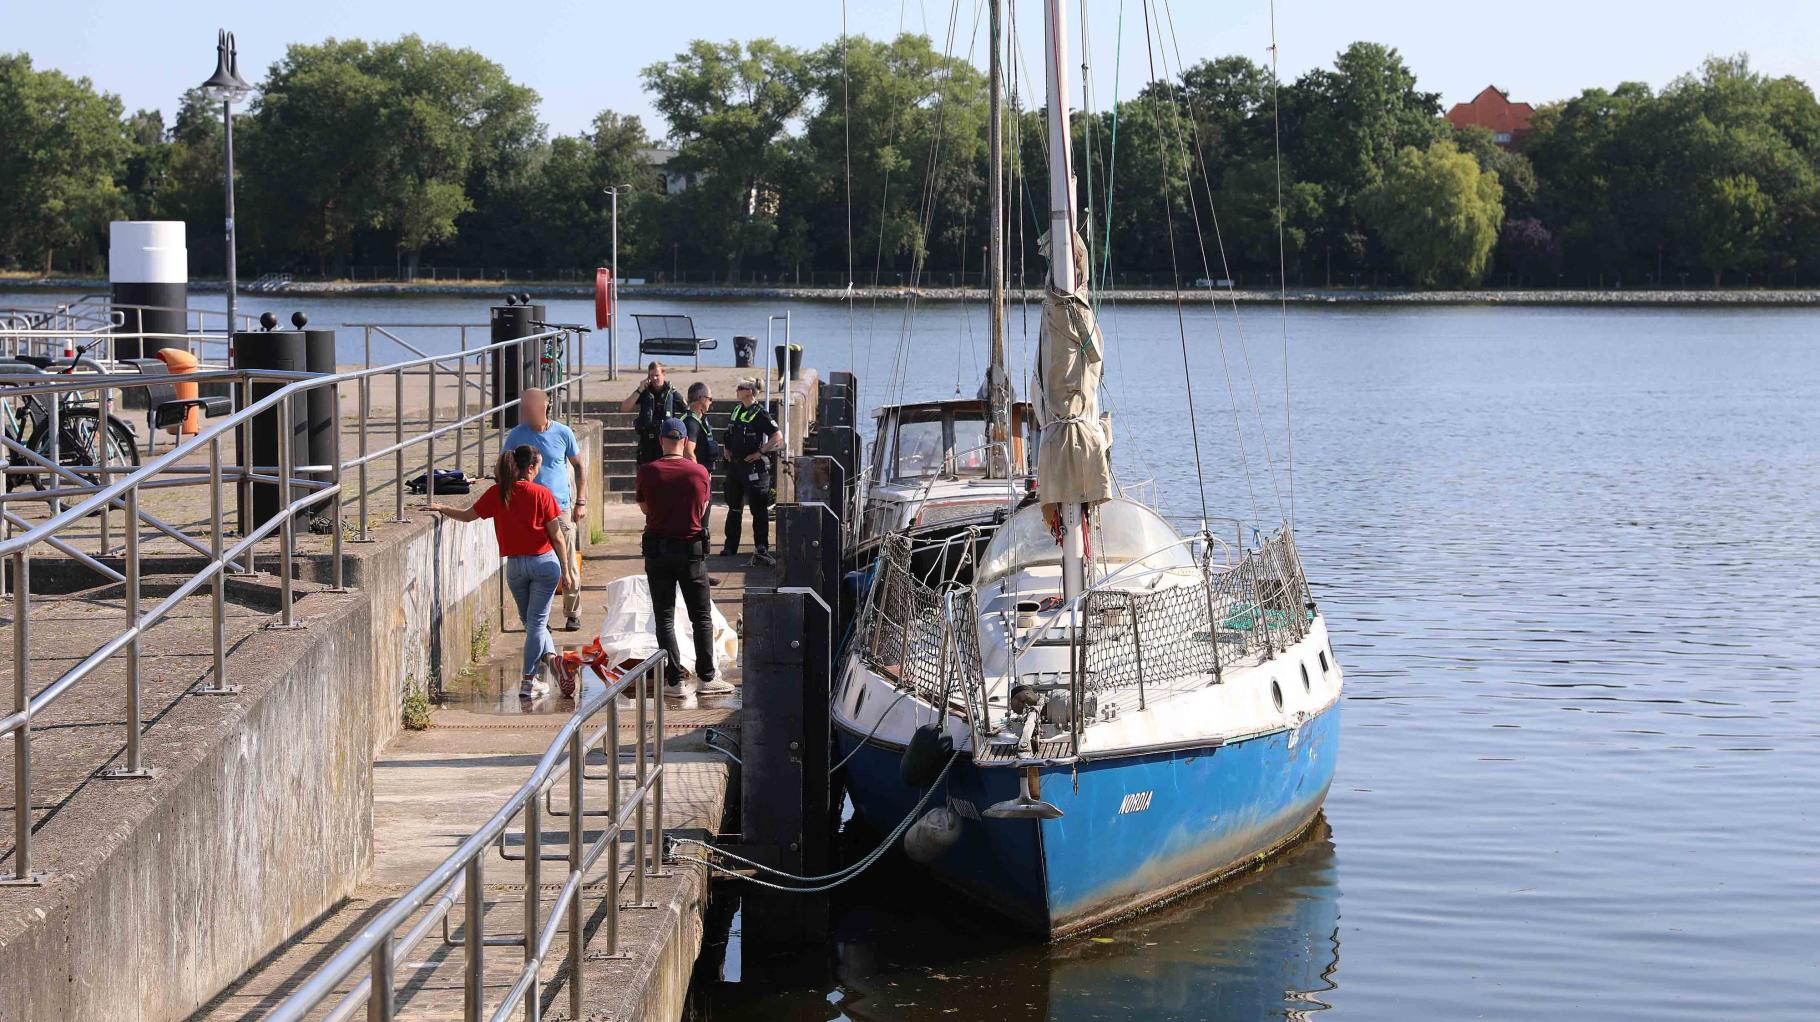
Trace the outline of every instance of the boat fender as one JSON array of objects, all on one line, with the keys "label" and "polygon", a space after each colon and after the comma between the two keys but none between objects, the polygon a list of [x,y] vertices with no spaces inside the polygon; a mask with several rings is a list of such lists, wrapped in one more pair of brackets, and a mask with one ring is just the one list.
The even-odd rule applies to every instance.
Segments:
[{"label": "boat fender", "polygon": [[953,753],[953,740],[942,729],[940,723],[929,723],[917,727],[905,749],[900,764],[900,777],[907,786],[919,790],[929,787],[937,778]]},{"label": "boat fender", "polygon": [[955,845],[960,837],[961,817],[946,805],[929,810],[906,831],[903,841],[905,854],[915,862],[926,865],[935,861]]}]

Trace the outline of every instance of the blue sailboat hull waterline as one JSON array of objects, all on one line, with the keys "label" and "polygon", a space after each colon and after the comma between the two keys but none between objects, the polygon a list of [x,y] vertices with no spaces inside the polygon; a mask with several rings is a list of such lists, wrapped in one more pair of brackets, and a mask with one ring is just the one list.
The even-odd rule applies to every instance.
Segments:
[{"label": "blue sailboat hull waterline", "polygon": [[[1077,933],[1219,880],[1292,843],[1316,818],[1333,779],[1339,736],[1338,702],[1296,727],[1219,745],[1144,752],[1040,769],[1041,797],[1063,811],[1052,820],[985,818],[982,809],[1017,796],[1020,770],[977,766],[963,753],[929,804],[947,803],[963,820],[957,841],[927,866],[938,878],[1030,930],[1055,938]],[[837,740],[854,806],[866,823],[882,832],[897,826],[923,795],[899,779],[900,749],[837,727]]]}]

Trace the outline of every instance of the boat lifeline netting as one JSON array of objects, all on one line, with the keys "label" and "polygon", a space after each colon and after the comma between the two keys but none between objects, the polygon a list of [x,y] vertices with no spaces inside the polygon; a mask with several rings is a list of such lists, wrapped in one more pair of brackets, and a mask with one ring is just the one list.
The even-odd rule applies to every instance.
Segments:
[{"label": "boat lifeline netting", "polygon": [[1146,591],[1099,590],[1088,593],[1085,605],[1087,647],[1084,656],[1086,688],[1096,693],[1135,688],[1141,704],[1151,698],[1207,683],[1224,666],[1267,651],[1284,649],[1306,635],[1309,622],[1306,587],[1291,537],[1283,534],[1264,541],[1237,564],[1211,573],[1204,582]]},{"label": "boat lifeline netting", "polygon": [[894,540],[886,543],[879,561],[879,576],[862,634],[868,636],[860,655],[870,668],[906,687],[930,704],[944,704],[950,693],[962,690],[970,701],[977,699],[982,677],[980,651],[971,590],[955,589],[945,594],[921,581],[910,568],[908,545]]}]

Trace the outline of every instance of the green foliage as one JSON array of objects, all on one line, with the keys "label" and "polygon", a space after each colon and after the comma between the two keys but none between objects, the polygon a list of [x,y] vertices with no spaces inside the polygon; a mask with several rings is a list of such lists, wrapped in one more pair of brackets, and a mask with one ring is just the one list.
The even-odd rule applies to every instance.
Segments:
[{"label": "green foliage", "polygon": [[1389,161],[1378,184],[1363,199],[1369,221],[1383,239],[1399,266],[1420,286],[1464,286],[1478,283],[1485,274],[1503,217],[1502,190],[1495,172],[1481,171],[1477,161],[1448,140],[1432,142],[1426,149],[1407,147]]},{"label": "green foliage", "polygon": [[[763,38],[749,43],[700,41],[642,72],[664,126],[603,110],[586,131],[548,138],[536,117],[537,96],[481,55],[408,36],[388,42],[331,39],[287,49],[235,122],[241,255],[250,270],[341,274],[350,264],[449,265],[573,270],[606,263],[611,244],[609,188],[619,188],[620,253],[630,277],[670,268],[768,274],[930,275],[979,270],[987,219],[986,84],[978,67],[919,34],[883,41],[852,37],[805,53]],[[1454,131],[1395,48],[1361,41],[1291,82],[1239,55],[1201,61],[1117,104],[1073,117],[1073,147],[1095,267],[1157,276],[1275,278],[1281,257],[1293,283],[1471,281],[1484,275],[1485,183],[1496,182],[1507,227],[1494,250],[1500,273],[1517,281],[1620,284],[1692,275],[1717,281],[1820,279],[1820,104],[1804,82],[1755,74],[1744,57],[1713,59],[1659,91],[1631,82],[1543,106],[1516,151],[1477,128]],[[98,270],[106,220],[120,216],[187,220],[194,273],[222,272],[223,107],[191,90],[168,122],[155,110],[124,116],[118,100],[17,54],[0,58],[0,265]],[[1047,184],[1045,119],[1027,94],[1007,114],[1011,263],[1036,274]],[[1443,140],[1477,167],[1477,184],[1433,143]],[[661,172],[652,153],[654,131],[678,152]],[[1432,238],[1410,226],[1444,224]]]},{"label": "green foliage", "polygon": [[0,54],[0,263],[29,261],[49,271],[58,250],[74,250],[83,262],[93,267],[99,256],[107,222],[125,211],[124,193],[117,180],[135,143],[121,117],[122,105],[116,96],[96,92],[88,78],[72,79],[57,70],[36,71],[26,54]]},{"label": "green foliage", "polygon": [[401,724],[406,730],[423,731],[432,726],[431,704],[425,689],[414,677],[407,678],[404,698],[402,703]]},{"label": "green foliage", "polygon": [[[736,277],[747,254],[768,248],[777,231],[777,185],[781,179],[783,148],[778,143],[791,119],[798,114],[811,86],[808,65],[802,53],[767,38],[745,43],[696,41],[670,61],[652,64],[641,72],[656,107],[670,123],[670,137],[680,147],[673,168],[696,181],[676,198],[692,230],[691,245],[703,256],[718,257]],[[671,235],[680,245],[682,232],[672,228]]]}]

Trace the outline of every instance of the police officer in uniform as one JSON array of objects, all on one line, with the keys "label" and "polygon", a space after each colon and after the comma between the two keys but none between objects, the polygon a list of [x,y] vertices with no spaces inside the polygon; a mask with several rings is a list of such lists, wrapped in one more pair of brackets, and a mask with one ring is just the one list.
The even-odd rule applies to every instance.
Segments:
[{"label": "police officer in uniform", "polygon": [[634,392],[622,401],[621,412],[638,411],[635,427],[637,438],[637,464],[643,465],[662,456],[658,433],[660,424],[666,419],[678,417],[682,414],[684,404],[682,396],[666,381],[665,368],[659,361],[651,361],[647,368],[647,375]]},{"label": "police officer in uniform", "polygon": [[[698,381],[691,384],[688,391],[688,410],[681,417],[688,434],[685,449],[696,462],[713,475],[721,458],[721,445],[716,439],[708,417],[708,412],[713,400],[710,387],[706,382]],[[708,510],[703,511],[703,527],[705,532],[709,527]]]},{"label": "police officer in uniform", "polygon": [[742,509],[749,508],[752,516],[755,546],[753,565],[774,565],[776,561],[769,548],[769,514],[774,495],[771,465],[768,454],[783,447],[781,431],[766,410],[757,403],[757,384],[749,379],[738,383],[737,394],[741,407],[731,413],[721,456],[728,462],[723,493],[729,507],[722,556],[736,555],[740,544]]}]

